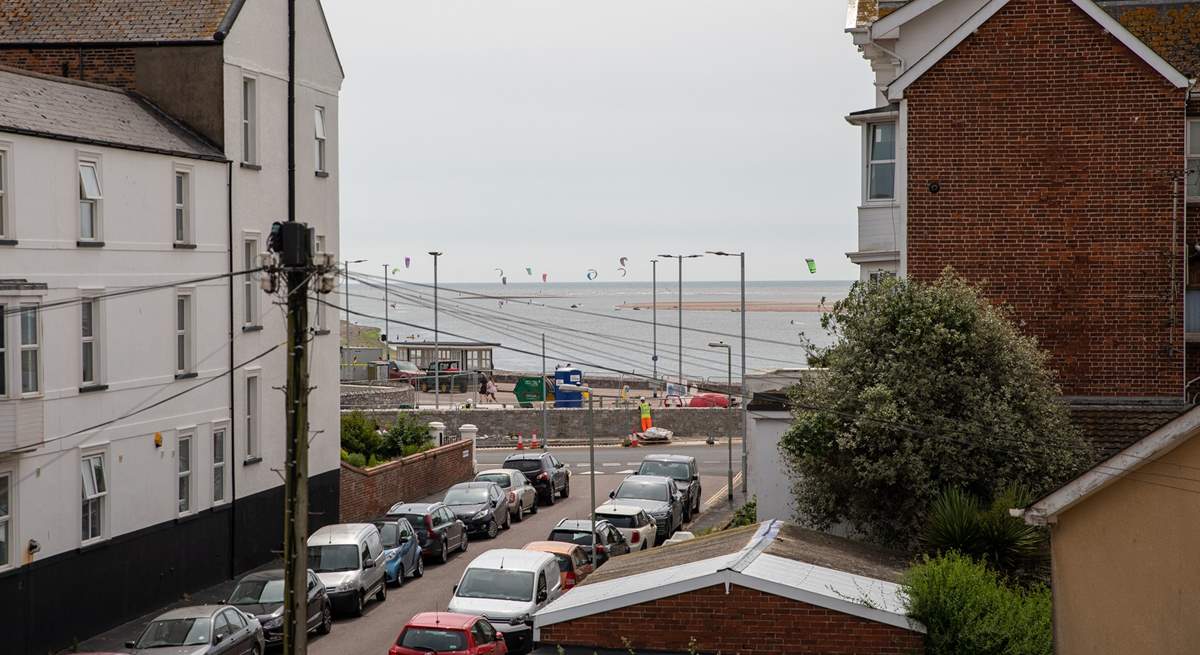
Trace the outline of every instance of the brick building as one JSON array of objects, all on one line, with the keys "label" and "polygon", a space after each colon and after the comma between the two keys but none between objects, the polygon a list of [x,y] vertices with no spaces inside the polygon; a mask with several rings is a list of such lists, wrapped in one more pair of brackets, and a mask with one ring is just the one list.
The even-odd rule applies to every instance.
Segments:
[{"label": "brick building", "polygon": [[851,0],[848,31],[875,73],[876,107],[851,113],[846,120],[862,129],[863,197],[859,211],[859,247],[847,256],[860,265],[862,280],[887,273],[932,280],[948,266],[983,287],[990,297],[1011,307],[1019,324],[1049,352],[1064,392],[1086,426],[1129,410],[1158,424],[1175,414],[1200,388],[1192,384],[1200,371],[1200,275],[1186,272],[1200,229],[1188,223],[1189,203],[1200,203],[1199,177],[1185,175],[1191,153],[1200,153],[1200,103],[1193,99],[1191,81],[1200,69],[1200,2],[1171,0]]},{"label": "brick building", "polygon": [[535,637],[545,653],[601,650],[674,653],[739,653],[743,655],[811,654],[907,654],[923,652],[924,627],[906,617],[897,583],[904,560],[888,552],[777,521],[772,521],[614,559],[584,582],[535,615]]}]

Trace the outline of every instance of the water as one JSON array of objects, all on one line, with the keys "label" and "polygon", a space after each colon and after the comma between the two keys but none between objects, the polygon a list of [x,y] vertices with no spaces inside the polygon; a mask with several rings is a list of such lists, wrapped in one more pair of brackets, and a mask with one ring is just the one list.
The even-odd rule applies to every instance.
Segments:
[{"label": "water", "polygon": [[[442,341],[474,340],[500,343],[509,348],[495,348],[494,364],[497,369],[528,371],[541,370],[541,334],[546,333],[547,371],[559,364],[572,363],[588,373],[613,374],[620,372],[648,375],[653,373],[653,314],[650,308],[635,310],[621,305],[652,303],[650,282],[550,283],[546,284],[450,284],[439,287],[439,328]],[[724,381],[728,372],[725,350],[709,347],[710,342],[724,341],[732,346],[734,379],[740,375],[740,337],[739,286],[737,282],[684,282],[683,374],[690,379]],[[820,313],[813,311],[750,312],[746,315],[748,371],[805,366],[806,362],[798,334],[803,332],[821,346],[830,340],[819,328]],[[391,280],[391,340],[433,340],[432,286]],[[804,305],[828,304],[845,296],[851,283],[847,281],[748,282],[747,303],[765,302]],[[676,284],[658,283],[658,375],[676,378],[679,372],[678,310],[662,306],[679,298]],[[351,316],[353,322],[383,328],[382,279],[351,283],[351,310],[376,317]],[[712,311],[686,310],[688,302],[727,302],[732,309]],[[342,305],[345,298],[340,292],[329,301]]]}]

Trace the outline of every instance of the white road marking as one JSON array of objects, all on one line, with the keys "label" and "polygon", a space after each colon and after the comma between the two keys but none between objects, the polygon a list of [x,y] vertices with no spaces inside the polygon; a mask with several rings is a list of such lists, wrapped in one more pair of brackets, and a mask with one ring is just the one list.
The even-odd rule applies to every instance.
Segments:
[{"label": "white road marking", "polygon": [[[725,499],[727,498],[728,494],[729,485],[725,484],[712,496],[708,500],[703,503],[701,510],[706,511]],[[735,476],[733,480],[734,486],[737,487],[742,477],[742,472],[739,471]]]},{"label": "white road marking", "polygon": [[601,465],[605,467],[616,467],[622,465],[619,463],[602,463]]}]

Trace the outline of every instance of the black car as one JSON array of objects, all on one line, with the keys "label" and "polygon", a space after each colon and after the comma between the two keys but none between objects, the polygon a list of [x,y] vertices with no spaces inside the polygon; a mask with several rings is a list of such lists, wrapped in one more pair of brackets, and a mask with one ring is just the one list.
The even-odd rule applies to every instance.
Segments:
[{"label": "black car", "polygon": [[618,529],[606,520],[597,520],[595,532],[597,536],[598,547],[593,549],[591,526],[591,520],[562,519],[551,531],[548,540],[575,544],[580,546],[588,555],[594,566],[598,567],[613,557],[629,553],[630,547],[628,542]]},{"label": "black car", "polygon": [[674,479],[679,490],[684,495],[683,522],[690,522],[694,516],[700,512],[701,504],[701,487],[695,458],[691,456],[670,454],[652,454],[644,457],[636,474],[662,476]]},{"label": "black car", "polygon": [[468,535],[464,523],[456,518],[453,512],[442,503],[397,503],[391,507],[387,513],[389,517],[396,516],[406,518],[417,533],[423,558],[441,563],[448,562],[449,550],[456,549],[466,553],[468,547]]},{"label": "black car", "polygon": [[684,497],[672,478],[663,476],[641,475],[630,475],[624,479],[617,489],[610,493],[610,498],[616,499],[622,504],[640,507],[653,517],[657,526],[656,545],[661,544],[672,536],[676,530],[682,528]]},{"label": "black car", "polygon": [[[281,568],[248,574],[240,580],[227,601],[228,604],[256,617],[262,626],[265,643],[270,646],[282,642],[282,622],[284,598],[284,572]],[[332,606],[325,587],[310,569],[307,573],[308,610],[307,621],[308,630],[328,635],[332,625]]]},{"label": "black car", "polygon": [[448,490],[443,502],[467,528],[468,532],[486,534],[489,539],[495,538],[501,529],[507,529],[510,525],[509,508],[505,494],[497,483],[486,481],[457,483]]},{"label": "black car", "polygon": [[565,465],[548,452],[514,453],[503,461],[502,468],[518,470],[522,472],[538,492],[539,498],[544,505],[554,505],[556,493],[567,499],[570,493],[570,472]]}]

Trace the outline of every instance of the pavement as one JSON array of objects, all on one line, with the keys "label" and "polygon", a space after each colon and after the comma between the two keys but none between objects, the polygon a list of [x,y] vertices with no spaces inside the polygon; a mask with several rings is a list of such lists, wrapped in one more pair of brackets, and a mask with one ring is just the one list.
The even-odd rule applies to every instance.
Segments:
[{"label": "pavement", "polygon": [[[309,652],[313,655],[379,655],[387,652],[408,619],[418,612],[444,610],[467,564],[480,553],[493,548],[519,548],[531,541],[544,539],[562,518],[587,518],[590,512],[590,481],[595,480],[596,504],[602,503],[625,476],[633,472],[644,455],[655,452],[692,455],[697,458],[703,492],[702,513],[682,529],[695,531],[728,524],[733,511],[727,500],[728,458],[725,443],[710,446],[701,441],[638,448],[596,447],[594,468],[586,446],[551,448],[555,456],[570,467],[572,474],[569,498],[557,500],[554,506],[542,506],[537,515],[527,515],[523,522],[515,523],[492,540],[476,539],[469,542],[468,552],[454,554],[446,565],[428,564],[423,578],[406,581],[403,587],[390,589],[386,602],[369,602],[363,617],[337,617],[331,635],[310,635]],[[123,643],[136,638],[151,619],[170,608],[222,600],[232,591],[236,581],[225,581],[82,643],[78,650],[124,652]],[[513,449],[488,449],[477,452],[479,470],[498,466]],[[735,489],[740,488],[740,446],[734,442]],[[275,562],[259,568],[279,568],[282,564]],[[440,500],[440,493],[425,500]]]}]

